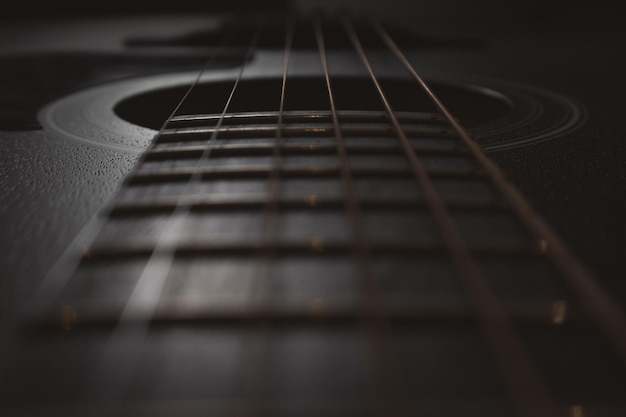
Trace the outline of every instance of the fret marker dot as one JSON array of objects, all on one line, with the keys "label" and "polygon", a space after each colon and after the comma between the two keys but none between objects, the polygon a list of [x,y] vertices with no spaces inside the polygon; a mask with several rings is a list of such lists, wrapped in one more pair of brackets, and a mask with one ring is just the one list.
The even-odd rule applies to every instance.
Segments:
[{"label": "fret marker dot", "polygon": [[311,240],[310,247],[312,252],[316,253],[320,253],[324,252],[325,248],[324,247],[324,243],[323,238],[319,237],[315,237]]},{"label": "fret marker dot", "polygon": [[77,320],[77,316],[75,310],[69,306],[63,306],[61,310],[61,326],[63,331],[72,331]]},{"label": "fret marker dot", "polygon": [[575,405],[571,407],[570,412],[570,416],[573,417],[585,417],[583,406],[579,405]]},{"label": "fret marker dot", "polygon": [[552,320],[553,324],[561,325],[565,323],[567,312],[567,302],[563,300],[560,300],[553,303]]},{"label": "fret marker dot", "polygon": [[305,200],[307,205],[310,207],[316,207],[318,204],[319,200],[318,196],[313,194],[314,195],[311,195],[307,196]]},{"label": "fret marker dot", "polygon": [[319,317],[324,315],[326,309],[326,305],[325,301],[321,298],[316,298],[311,301],[310,306],[310,312],[312,316]]}]

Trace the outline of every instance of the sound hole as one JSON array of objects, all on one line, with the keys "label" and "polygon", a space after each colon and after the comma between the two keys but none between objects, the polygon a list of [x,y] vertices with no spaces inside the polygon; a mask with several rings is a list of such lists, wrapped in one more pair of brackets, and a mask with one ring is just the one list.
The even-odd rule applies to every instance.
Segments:
[{"label": "sound hole", "polygon": [[[511,112],[512,106],[505,97],[490,90],[481,90],[471,87],[433,82],[430,86],[457,118],[468,128],[480,126],[495,121]],[[154,90],[132,96],[118,103],[113,110],[119,117],[131,123],[156,130],[160,129],[164,122],[184,95],[188,87],[184,86]],[[244,80],[240,82],[227,111],[234,112],[274,111],[279,109],[282,79],[266,79]],[[373,84],[370,79],[338,78],[331,82],[337,110],[385,110]],[[329,102],[325,82],[322,78],[297,78],[288,80],[286,91],[285,110],[329,110]],[[199,84],[183,103],[177,114],[221,114],[233,86],[233,81]],[[415,81],[396,79],[382,79],[381,84],[395,111],[436,112],[435,106]]]}]

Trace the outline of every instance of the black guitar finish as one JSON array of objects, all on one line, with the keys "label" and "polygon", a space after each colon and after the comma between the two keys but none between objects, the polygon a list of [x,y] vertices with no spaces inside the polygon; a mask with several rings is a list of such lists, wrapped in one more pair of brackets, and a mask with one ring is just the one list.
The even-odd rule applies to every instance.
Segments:
[{"label": "black guitar finish", "polygon": [[[409,55],[417,70],[443,86],[456,82],[491,88],[509,97],[517,109],[527,106],[543,113],[535,124],[494,135],[486,123],[468,127],[494,160],[614,299],[623,304],[626,297],[622,259],[626,253],[626,226],[621,217],[626,207],[626,177],[621,74],[626,70],[619,53],[624,37],[613,9],[592,8],[579,4],[567,13],[559,11],[549,18],[533,20],[535,26],[492,27],[480,30],[438,29],[423,37],[418,28],[402,26],[420,40]],[[214,38],[188,34],[217,31],[220,19],[173,19],[167,36],[158,33],[163,21],[133,18],[120,26],[112,44],[101,34],[115,32],[106,20],[93,25],[76,20],[76,31],[58,35],[61,42],[75,39],[75,33],[91,33],[96,52],[75,44],[44,42],[48,28],[61,29],[55,21],[32,23],[15,29],[17,42],[5,43],[0,79],[3,87],[0,145],[2,149],[2,304],[6,358],[14,358],[13,343],[23,329],[15,316],[89,218],[108,201],[137,161],[146,131],[130,132],[117,143],[129,147],[127,151],[77,140],[53,130],[38,109],[56,99],[86,91],[116,85],[124,87],[145,76],[186,73],[204,60],[203,42]],[[65,371],[38,356],[36,343],[26,343],[28,351],[14,357],[32,359],[32,364],[13,367],[5,360],[4,396],[1,402],[10,415],[83,413],[81,401],[97,401],[99,412],[185,414],[235,412],[227,388],[241,383],[235,350],[243,341],[229,326],[227,317],[207,334],[199,336],[192,326],[154,334],[156,348],[139,367],[137,381],[150,381],[154,365],[174,351],[197,359],[202,371],[186,360],[161,363],[167,371],[154,373],[153,378],[171,377],[148,384],[137,382],[126,394],[103,392],[81,396],[69,391],[81,386],[80,379],[52,377]],[[445,351],[446,366],[423,360],[411,364],[411,390],[428,394],[430,402],[415,407],[429,415],[471,415],[472,405],[483,415],[508,415],[504,391],[477,362],[489,361],[469,326],[450,333],[426,326],[430,345],[424,346],[400,323],[397,329],[400,340],[399,355],[410,356],[420,349]],[[274,369],[268,393],[287,393],[290,400],[265,409],[264,398],[252,398],[242,406],[282,414],[298,412],[321,413],[361,413],[365,410],[347,401],[334,406],[294,401],[306,391],[327,395],[326,378],[300,383],[291,379],[293,368],[302,367],[302,375],[316,375],[306,366],[321,362],[341,370],[334,382],[344,398],[357,398],[373,388],[366,383],[367,353],[352,344],[358,338],[340,322],[321,343],[316,330],[298,333],[298,317],[275,331],[277,344],[268,363],[282,359],[286,367]],[[576,377],[570,361],[559,362],[548,377],[550,389],[572,416],[620,416],[624,383],[621,373],[606,374],[614,362],[580,363],[580,374],[586,383],[558,386],[563,374]],[[603,355],[604,346],[587,345],[574,330],[541,328],[528,349],[548,363],[551,356],[576,355],[576,349],[563,351],[563,339],[578,345],[591,357]],[[93,366],[92,359],[107,343],[97,331],[87,330],[80,349],[67,348],[63,339],[68,333],[54,332],[47,343],[56,358],[77,368]],[[280,67],[281,50],[268,44],[247,62],[242,44],[221,52],[213,63],[215,71],[237,72],[241,61],[263,72],[263,58]],[[539,141],[498,148],[499,143],[515,142],[514,135],[555,130],[572,108],[579,112],[569,128],[558,134],[547,134]],[[200,352],[179,340],[211,337],[210,349]],[[293,53],[306,79],[306,57],[314,42]],[[445,379],[457,369],[478,377],[462,381]],[[130,406],[119,409],[105,400],[127,395]],[[254,392],[260,382],[244,380],[239,392]],[[87,124],[85,137],[111,134]],[[74,323],[72,310],[61,310],[61,324]],[[298,361],[298,352],[322,355],[311,362]],[[262,347],[254,355],[263,355],[263,327],[252,341]],[[220,400],[199,401],[206,387]],[[373,414],[405,413],[400,404],[398,410],[366,410]],[[118,337],[118,349],[133,348],[133,342]],[[343,44],[329,49],[332,56],[341,60]],[[447,398],[460,399],[461,407],[444,407]],[[189,381],[186,376],[206,373],[211,379]],[[113,110],[102,116],[105,124],[112,120]],[[163,394],[167,399],[160,406],[154,397]],[[420,369],[431,379],[419,379]],[[30,384],[42,376],[50,380]],[[147,22],[145,32],[137,22]],[[508,115],[515,121],[525,117]],[[149,127],[151,122],[134,122]]]}]

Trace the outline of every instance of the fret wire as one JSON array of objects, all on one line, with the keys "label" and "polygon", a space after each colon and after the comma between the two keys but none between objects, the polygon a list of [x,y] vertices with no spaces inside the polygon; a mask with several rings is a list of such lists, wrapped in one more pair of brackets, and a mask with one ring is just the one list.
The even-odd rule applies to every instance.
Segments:
[{"label": "fret wire", "polygon": [[346,214],[350,222],[351,245],[351,252],[356,261],[360,287],[359,296],[360,309],[364,312],[373,312],[373,314],[364,314],[365,330],[373,345],[379,379],[377,388],[383,395],[385,409],[382,415],[409,415],[405,409],[398,410],[398,406],[392,399],[397,390],[399,381],[396,377],[396,368],[393,362],[389,344],[389,330],[384,319],[381,307],[373,288],[373,279],[369,263],[370,255],[370,244],[364,229],[361,211],[357,196],[355,191],[345,145],[331,85],[321,18],[314,18],[313,23],[316,41],[324,74],[331,112],[334,134],[337,147],[337,154],[340,161],[340,172],[344,193]]},{"label": "fret wire", "polygon": [[[174,260],[180,232],[189,210],[189,206],[177,205],[161,232],[156,245],[139,276],[131,293],[123,308],[118,322],[105,345],[89,382],[87,395],[96,398],[104,393],[111,399],[117,399],[122,395],[132,375],[132,366],[139,352],[139,348],[147,335],[150,320],[137,321],[135,317],[151,317],[156,310],[161,293]],[[222,116],[226,113],[245,70],[245,64],[253,55],[264,28],[260,24],[252,37],[237,77],[222,111]],[[197,167],[202,160],[210,157],[211,146],[217,135],[217,129],[206,142],[206,149],[197,162]],[[201,178],[201,171],[195,171],[186,183],[186,189],[191,189]],[[128,362],[120,366],[120,354]],[[157,142],[156,136],[152,143]],[[223,119],[219,119],[218,126]]]},{"label": "fret wire", "polygon": [[[139,186],[143,184],[155,184],[171,182],[186,182],[195,171],[188,168],[177,168],[166,171],[143,171],[126,178],[127,184]],[[238,168],[215,168],[211,167],[199,169],[203,181],[216,178],[227,179],[250,179],[265,178],[269,169],[264,166],[242,166]],[[333,178],[339,171],[338,167],[321,167],[312,166],[308,167],[281,168],[281,176],[291,178]],[[355,167],[351,170],[356,177],[370,178],[409,177],[414,174],[409,169],[394,167],[375,168],[361,167]],[[431,169],[430,175],[435,178],[452,179],[483,179],[484,175],[479,171],[472,169],[461,171],[457,171],[441,169],[437,170]]]},{"label": "fret wire", "polygon": [[496,186],[510,203],[510,205],[534,236],[538,243],[547,242],[545,253],[551,259],[560,271],[565,282],[573,289],[588,312],[611,342],[624,363],[626,363],[626,318],[622,310],[596,280],[570,252],[548,225],[540,218],[522,195],[509,183],[501,172],[456,120],[442,102],[437,98],[419,75],[382,25],[376,20],[372,20],[372,25],[383,40],[410,73],[424,89],[436,106],[456,131],[476,160],[483,168]]},{"label": "fret wire", "polygon": [[403,146],[418,183],[439,229],[445,245],[453,259],[457,270],[465,286],[483,332],[509,387],[515,405],[523,416],[560,416],[560,411],[553,402],[544,384],[527,355],[513,327],[509,316],[487,283],[481,270],[455,224],[443,200],[434,186],[422,162],[414,151],[383,90],[374,72],[352,24],[348,19],[344,19],[344,26],[372,80],[395,128],[398,137]]},{"label": "fret wire", "polygon": [[[239,122],[250,120],[259,121],[269,119],[266,123],[270,123],[278,117],[277,111],[249,111],[247,112],[236,112],[225,115],[225,122],[232,120]],[[284,120],[295,121],[330,119],[331,115],[329,111],[317,110],[292,110],[283,112]],[[419,112],[397,112],[399,119],[423,123],[428,122],[434,124],[440,124],[448,122],[443,116],[437,113]],[[338,110],[338,115],[341,120],[364,120],[379,119],[386,120],[386,114],[382,111],[362,110],[364,111],[346,110]],[[189,115],[184,115],[176,116],[171,119],[171,123],[182,123],[201,122],[217,120],[220,118],[220,114],[211,114]]]},{"label": "fret wire", "polygon": [[[273,155],[273,144],[234,145],[215,145],[212,152],[214,158],[220,157],[265,156]],[[144,159],[149,162],[173,161],[193,159],[202,154],[203,147],[191,145],[184,145],[180,147],[150,150]],[[327,155],[332,154],[336,151],[336,147],[328,144],[298,145],[281,145],[281,155]],[[346,146],[348,153],[358,155],[402,155],[402,147],[380,143],[380,145],[356,145]],[[466,152],[456,146],[451,146],[447,149],[415,147],[424,154],[438,156],[466,156]]]},{"label": "fret wire", "polygon": [[[165,253],[176,250],[177,256],[226,255],[248,256],[261,253],[264,248],[257,243],[244,241],[226,241],[220,242],[200,240],[177,245],[167,249]],[[84,257],[83,261],[97,261],[111,259],[138,258],[146,257],[154,252],[154,245],[150,242],[140,241],[128,242],[130,243],[109,245],[103,244],[94,246]],[[442,244],[428,240],[393,240],[388,239],[370,242],[370,252],[375,253],[411,253],[416,254],[439,253],[445,250]],[[532,248],[517,244],[504,244],[500,241],[484,240],[473,245],[472,250],[477,253],[488,255],[528,255],[537,253]],[[310,241],[297,241],[284,242],[277,245],[272,249],[285,255],[312,255],[319,256],[312,246]],[[328,254],[349,252],[349,242],[341,240],[332,240],[324,243],[324,253]]]},{"label": "fret wire", "polygon": [[[292,306],[280,303],[281,299],[277,297],[278,302],[277,306],[271,305],[264,301],[252,302],[245,306],[215,306],[192,297],[182,296],[170,296],[163,299],[154,315],[150,318],[140,318],[140,320],[150,319],[153,325],[172,326],[181,323],[187,323],[209,328],[214,323],[236,326],[242,324],[248,325],[269,322],[280,324],[310,324],[320,320],[320,315],[315,314],[308,306]],[[474,322],[468,303],[458,296],[416,299],[412,296],[398,297],[385,305],[386,319],[391,322],[416,324],[431,323],[451,327]],[[555,306],[563,300],[555,299],[528,302],[510,301],[506,304],[517,321],[547,328],[555,325]],[[87,303],[75,305],[81,313],[81,322],[76,324],[75,331],[86,330],[99,327],[112,327],[117,321],[116,306],[103,304],[93,308]],[[330,326],[339,323],[355,323],[376,312],[355,311],[352,301],[343,300],[339,297],[326,305],[323,315],[323,325]],[[47,328],[53,331],[59,331],[57,311],[46,311],[35,321],[28,324],[33,328]],[[575,312],[569,311],[566,325],[581,328],[585,326],[584,318]]]},{"label": "fret wire", "polygon": [[[170,213],[178,203],[190,206],[190,210],[197,212],[203,212],[232,210],[253,212],[267,206],[270,202],[263,197],[246,195],[238,197],[233,197],[229,194],[221,196],[219,194],[211,198],[206,198],[201,195],[193,195],[182,198],[173,196],[159,199],[137,202],[126,202],[118,203],[112,206],[110,218],[120,218],[136,216],[140,214],[146,216]],[[304,196],[278,199],[277,204],[280,209],[291,211],[310,209],[334,209],[341,206],[342,202],[339,198],[331,197]],[[446,199],[446,204],[452,209],[467,212],[476,211],[497,213],[508,210],[508,206],[494,198],[477,199],[467,198]],[[420,198],[401,199],[394,198],[368,199],[361,199],[360,206],[367,208],[372,208],[380,210],[407,209],[416,209],[425,207],[425,201]]]}]

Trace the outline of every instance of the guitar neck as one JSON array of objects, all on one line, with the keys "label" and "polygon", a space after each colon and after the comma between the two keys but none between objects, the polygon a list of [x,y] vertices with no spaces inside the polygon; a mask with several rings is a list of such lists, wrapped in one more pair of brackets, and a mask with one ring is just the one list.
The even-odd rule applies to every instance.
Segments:
[{"label": "guitar neck", "polygon": [[[299,41],[292,18],[284,21],[283,79],[268,83],[276,91],[261,98],[263,108],[251,108],[244,98],[260,94],[241,66],[229,89],[212,89],[200,76],[162,127],[115,197],[50,281],[26,323],[38,351],[49,350],[51,369],[64,369],[62,400],[83,411],[112,403],[121,414],[149,412],[157,406],[183,414],[385,414],[467,415],[471,408],[483,415],[557,416],[606,415],[624,410],[622,403],[607,409],[595,405],[615,402],[624,386],[623,373],[616,375],[626,357],[624,316],[481,150],[455,116],[416,72],[384,28],[374,22],[371,29],[398,64],[409,70],[405,87],[420,98],[408,104],[386,89],[391,82],[377,76],[376,65],[350,20],[341,23],[365,79],[357,107],[345,106],[352,82],[333,76],[322,20],[311,20],[306,42],[314,38],[321,69],[316,77],[289,78],[290,58]],[[224,103],[221,112],[188,111],[204,99]],[[250,35],[249,53],[253,52],[263,35],[262,29]]]}]

